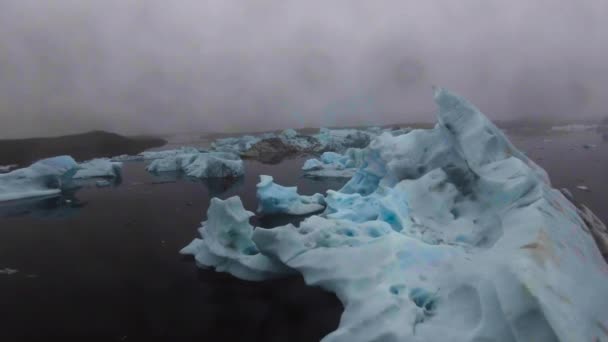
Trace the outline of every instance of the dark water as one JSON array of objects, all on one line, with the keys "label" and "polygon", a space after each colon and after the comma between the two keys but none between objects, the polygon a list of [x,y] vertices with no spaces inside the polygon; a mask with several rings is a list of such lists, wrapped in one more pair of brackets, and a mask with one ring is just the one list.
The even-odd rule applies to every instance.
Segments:
[{"label": "dark water", "polygon": [[[577,201],[587,205],[603,222],[608,223],[608,141],[603,140],[599,134],[591,131],[565,134],[556,134],[540,136],[510,135],[510,139],[514,144],[548,172],[551,181],[554,188],[566,188],[570,190]],[[577,189],[578,185],[588,186],[589,192]],[[591,145],[589,149],[584,145]]]},{"label": "dark water", "polygon": [[[17,206],[0,206],[0,258],[0,270],[7,267],[19,270],[15,275],[0,275],[0,341],[31,340],[48,340],[47,336],[76,337],[86,340],[95,337],[118,341],[144,340],[255,341],[316,341],[337,327],[342,308],[335,296],[305,285],[300,277],[259,283],[240,281],[224,274],[198,270],[192,261],[179,255],[178,251],[196,236],[196,230],[205,216],[210,196],[225,198],[239,194],[247,210],[256,210],[255,187],[260,174],[273,175],[277,184],[298,186],[302,194],[310,194],[341,187],[342,181],[321,182],[299,177],[303,158],[283,161],[280,165],[266,165],[246,160],[247,175],[237,182],[223,181],[192,182],[177,175],[152,176],[145,171],[143,163],[125,163],[123,183],[109,188],[86,187],[61,199],[54,198],[21,203]],[[608,143],[603,143],[598,135],[589,132],[554,136],[511,136],[512,141],[548,171],[555,187],[568,187],[578,200],[588,205],[603,221],[608,221],[606,198],[608,167]],[[289,217],[256,218],[251,221],[256,226],[270,227],[295,221]],[[577,185],[587,185],[592,191],[586,192],[575,189]],[[584,144],[595,144],[596,148],[584,149]]]},{"label": "dark water", "polygon": [[[68,198],[26,202],[11,211],[5,205],[3,213],[10,216],[0,219],[0,270],[9,267],[20,271],[10,276],[0,274],[0,341],[26,340],[47,336],[91,337],[100,336],[110,340],[138,340],[160,336],[167,340],[196,337],[203,341],[316,341],[337,327],[342,306],[334,296],[319,289],[306,286],[300,277],[259,283],[241,281],[226,275],[197,269],[192,261],[177,252],[196,236],[196,230],[204,218],[211,196],[228,197],[241,194],[245,207],[254,212],[256,208],[255,189],[259,174],[273,175],[279,184],[298,184],[301,193],[309,194],[339,187],[341,182],[319,182],[299,177],[303,159],[286,160],[278,167],[246,161],[247,175],[239,182],[193,182],[173,176],[155,177],[145,172],[143,163],[125,163],[122,185],[108,188],[85,187]],[[261,218],[254,223],[269,227],[285,223],[286,218],[271,219]]]}]

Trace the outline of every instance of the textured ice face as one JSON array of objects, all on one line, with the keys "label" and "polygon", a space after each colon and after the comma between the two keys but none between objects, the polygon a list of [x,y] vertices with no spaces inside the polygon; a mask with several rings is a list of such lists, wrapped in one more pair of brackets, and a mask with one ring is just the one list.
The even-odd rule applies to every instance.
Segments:
[{"label": "textured ice face", "polygon": [[18,166],[13,164],[12,164],[10,165],[6,165],[0,166],[0,173],[7,173],[12,170],[16,168]]},{"label": "textured ice face", "polygon": [[172,171],[181,171],[190,177],[201,178],[215,178],[238,177],[244,175],[244,168],[242,160],[236,155],[232,153],[222,152],[199,152],[193,153],[189,150],[184,153],[168,153],[162,158],[155,159],[147,166],[147,170],[154,173]]},{"label": "textured ice face", "polygon": [[105,158],[101,158],[99,159],[95,159],[79,164],[79,168],[73,178],[75,179],[94,178],[98,177],[117,178],[121,177],[122,166],[122,162],[115,162]]},{"label": "textured ice face", "polygon": [[357,169],[363,164],[364,160],[365,149],[355,148],[349,148],[342,154],[329,151],[323,153],[319,159],[310,159],[306,161],[302,168],[305,176],[310,177],[327,178],[331,177],[336,178],[352,178],[355,174]]},{"label": "textured ice face", "polygon": [[295,215],[303,215],[320,211],[325,208],[325,201],[321,194],[317,194],[309,196],[298,195],[296,187],[284,187],[274,183],[273,177],[265,175],[260,175],[260,181],[257,185],[257,196],[259,203],[258,212],[262,214],[272,214],[281,213]]},{"label": "textured ice face", "polygon": [[[552,189],[546,173],[512,145],[500,130],[465,99],[438,88],[434,98],[439,107],[438,124],[431,130],[416,130],[396,136],[386,132],[374,139],[364,151],[362,163],[354,176],[339,192],[328,192],[326,212],[309,218],[296,227],[289,225],[272,229],[255,229],[247,240],[264,256],[302,274],[308,284],[320,286],[336,294],[345,307],[338,329],[323,339],[329,341],[608,341],[608,267],[585,223],[574,206],[559,191]],[[230,225],[214,227],[221,230]]]},{"label": "textured ice face", "polygon": [[217,198],[213,198],[207,213],[208,221],[204,222],[199,230],[202,239],[195,239],[187,246],[180,251],[181,254],[193,255],[198,265],[203,268],[212,267],[219,271],[229,273],[244,280],[261,280],[284,276],[294,272],[281,263],[260,253],[251,239],[253,228],[247,220],[254,214],[245,210],[240,199],[236,197],[232,197],[226,200],[221,200]]},{"label": "textured ice face", "polygon": [[69,156],[59,156],[41,160],[26,168],[18,169],[5,174],[0,174],[0,201],[16,200],[31,197],[55,195],[59,194],[63,186],[71,180],[77,170],[78,164]]},{"label": "textured ice face", "polygon": [[212,143],[211,148],[214,151],[230,152],[244,156],[251,156],[255,154],[252,150],[259,143],[266,141],[272,146],[264,146],[262,152],[273,152],[272,148],[278,140],[283,144],[282,148],[276,147],[278,153],[285,153],[285,151],[292,153],[298,152],[319,153],[327,151],[343,153],[349,148],[361,148],[366,147],[373,138],[379,134],[388,130],[379,128],[363,129],[330,129],[322,128],[318,134],[310,135],[303,135],[292,129],[287,129],[278,134],[272,133],[267,133],[255,136],[249,135],[238,137],[233,137],[218,139]]}]

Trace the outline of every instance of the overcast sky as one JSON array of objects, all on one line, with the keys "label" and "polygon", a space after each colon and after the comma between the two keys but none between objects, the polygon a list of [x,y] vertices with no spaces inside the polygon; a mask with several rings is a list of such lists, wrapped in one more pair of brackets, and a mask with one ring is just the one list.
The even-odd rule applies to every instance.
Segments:
[{"label": "overcast sky", "polygon": [[493,119],[524,117],[584,117],[608,115],[604,101],[608,88],[608,0],[334,0],[161,0],[0,0],[0,138],[54,135],[100,129],[130,134],[187,131],[240,131],[343,124],[378,124],[434,120],[431,85],[444,86],[468,98]]}]

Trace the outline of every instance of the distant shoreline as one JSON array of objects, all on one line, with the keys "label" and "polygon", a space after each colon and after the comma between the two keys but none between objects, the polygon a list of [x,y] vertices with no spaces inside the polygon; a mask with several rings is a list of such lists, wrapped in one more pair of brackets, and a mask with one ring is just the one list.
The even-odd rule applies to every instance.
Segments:
[{"label": "distant shoreline", "polygon": [[113,133],[101,131],[92,131],[87,133],[45,138],[35,138],[0,140],[0,165],[16,164],[21,167],[26,166],[37,160],[58,155],[70,155],[78,161],[104,157],[111,157],[123,154],[137,154],[147,149],[164,146],[168,142],[161,138],[149,136],[126,137]]}]

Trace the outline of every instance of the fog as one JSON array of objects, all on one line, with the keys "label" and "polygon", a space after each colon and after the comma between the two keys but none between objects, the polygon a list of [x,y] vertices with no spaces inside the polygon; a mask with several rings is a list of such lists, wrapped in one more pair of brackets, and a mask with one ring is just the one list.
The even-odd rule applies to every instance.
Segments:
[{"label": "fog", "polygon": [[582,118],[608,115],[602,99],[608,88],[607,50],[608,46],[608,0],[520,0],[502,1],[480,0],[367,0],[310,1],[294,0],[189,0],[171,1],[149,0],[0,0],[0,138],[47,136],[99,129],[128,134],[216,131],[232,132],[321,126],[400,123],[434,120],[431,85],[445,86],[468,98],[493,119],[534,118]]}]

